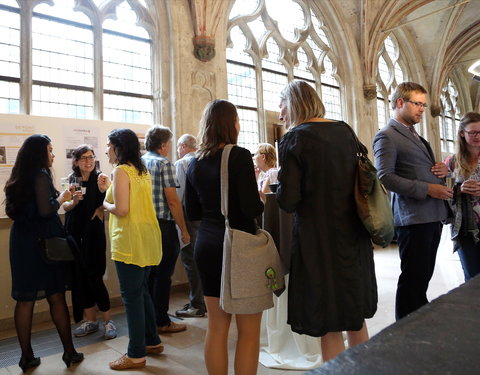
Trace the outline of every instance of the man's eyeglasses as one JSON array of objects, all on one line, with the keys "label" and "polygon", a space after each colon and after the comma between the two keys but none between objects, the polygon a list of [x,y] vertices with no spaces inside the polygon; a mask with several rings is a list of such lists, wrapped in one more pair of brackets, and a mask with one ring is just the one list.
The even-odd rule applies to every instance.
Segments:
[{"label": "man's eyeglasses", "polygon": [[96,156],[95,155],[92,155],[88,156],[83,156],[79,158],[80,161],[84,161],[91,160],[89,161],[95,160]]},{"label": "man's eyeglasses", "polygon": [[471,137],[475,137],[479,135],[480,135],[480,131],[465,131],[463,132],[467,134]]},{"label": "man's eyeglasses", "polygon": [[413,104],[418,107],[428,108],[428,104],[420,102],[415,102],[408,99],[404,98],[405,101]]}]

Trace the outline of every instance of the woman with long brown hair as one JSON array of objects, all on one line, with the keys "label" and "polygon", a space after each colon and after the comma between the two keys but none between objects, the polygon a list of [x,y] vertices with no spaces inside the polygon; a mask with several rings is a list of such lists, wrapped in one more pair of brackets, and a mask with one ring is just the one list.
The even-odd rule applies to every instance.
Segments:
[{"label": "woman with long brown hair", "polygon": [[447,158],[446,163],[453,178],[456,182],[452,204],[454,215],[454,222],[452,226],[452,239],[454,243],[454,250],[458,251],[465,278],[465,282],[480,272],[480,167],[479,163],[480,149],[480,113],[469,112],[461,119],[457,133],[456,152],[453,157]]},{"label": "woman with long brown hair", "polygon": [[[206,106],[200,123],[201,127],[198,138],[200,144],[197,153],[188,170],[185,191],[186,210],[189,220],[202,220],[197,235],[194,252],[194,256],[199,272],[208,313],[208,325],[204,351],[206,367],[209,375],[226,375],[228,371],[228,334],[232,316],[219,307],[220,296],[225,218],[221,212],[221,194],[220,171],[223,148],[229,144],[236,144],[240,128],[238,115],[234,105],[224,100],[215,100]],[[228,166],[229,183],[228,202],[228,218],[231,227],[254,234],[257,228],[254,219],[263,212],[263,205],[258,194],[251,154],[247,149],[235,145],[231,150]],[[258,365],[261,313],[254,314],[239,314],[235,316],[238,333],[234,368],[236,375],[255,375]]]},{"label": "woman with long brown hair", "polygon": [[69,189],[59,193],[54,187],[50,170],[55,156],[50,138],[46,135],[36,134],[26,139],[19,151],[10,177],[5,186],[6,202],[6,213],[14,221],[10,234],[10,258],[12,278],[12,298],[16,300],[14,317],[16,330],[22,353],[19,364],[23,372],[40,364],[40,358],[35,358],[31,344],[31,331],[34,306],[37,300],[46,298],[50,307],[50,314],[60,337],[64,350],[62,358],[67,367],[84,359],[83,353],[76,353],[72,340],[69,313],[65,298],[65,291],[70,287],[68,279],[69,267],[63,264],[49,264],[42,258],[39,238],[64,237],[64,230],[57,211],[64,202],[73,198]]}]

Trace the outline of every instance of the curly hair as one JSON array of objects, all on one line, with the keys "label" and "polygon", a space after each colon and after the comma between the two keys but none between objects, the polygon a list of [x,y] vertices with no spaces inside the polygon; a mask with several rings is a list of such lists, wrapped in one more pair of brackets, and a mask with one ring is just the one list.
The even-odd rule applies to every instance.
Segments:
[{"label": "curly hair", "polygon": [[[94,150],[92,146],[88,144],[82,144],[75,149],[71,151],[72,159],[72,165],[73,175],[76,176],[81,176],[81,174],[79,166],[74,163],[78,162],[83,155],[88,152],[92,152],[95,157],[95,153]],[[99,169],[98,171],[96,164],[95,167],[94,172],[99,173]]]},{"label": "curly hair", "polygon": [[119,164],[131,164],[138,170],[138,174],[141,175],[148,172],[141,159],[140,144],[137,135],[132,130],[125,128],[113,129],[108,135],[108,138],[115,151],[116,156]]}]

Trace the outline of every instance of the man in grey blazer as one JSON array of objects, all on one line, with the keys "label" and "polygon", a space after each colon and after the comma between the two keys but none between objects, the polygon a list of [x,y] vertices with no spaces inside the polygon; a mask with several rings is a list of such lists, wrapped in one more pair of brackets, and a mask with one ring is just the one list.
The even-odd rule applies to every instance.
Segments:
[{"label": "man in grey blazer", "polygon": [[417,134],[414,127],[421,119],[426,107],[426,91],[420,84],[405,82],[398,86],[392,97],[393,116],[385,127],[376,134],[373,143],[375,162],[379,178],[386,188],[392,192],[392,203],[394,214],[394,219],[401,262],[401,273],[398,281],[395,307],[397,320],[414,311],[428,302],[426,294],[429,282],[433,274],[437,250],[442,230],[442,222],[448,217],[448,209],[445,200],[451,198],[453,192],[443,184],[443,179],[448,172],[444,163],[436,163],[431,147],[428,142]]}]

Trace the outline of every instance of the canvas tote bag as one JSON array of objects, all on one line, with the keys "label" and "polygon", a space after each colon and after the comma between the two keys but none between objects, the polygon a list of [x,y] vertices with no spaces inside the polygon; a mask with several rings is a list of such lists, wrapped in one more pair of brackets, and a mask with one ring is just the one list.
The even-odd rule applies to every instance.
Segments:
[{"label": "canvas tote bag", "polygon": [[221,308],[228,313],[243,314],[257,313],[273,307],[273,292],[278,289],[284,288],[284,277],[280,258],[272,237],[266,230],[258,229],[255,235],[231,228],[228,219],[228,163],[229,155],[233,145],[226,145],[223,151],[221,165],[221,209],[225,219],[225,230],[223,252],[223,262],[221,282],[220,303]]}]

